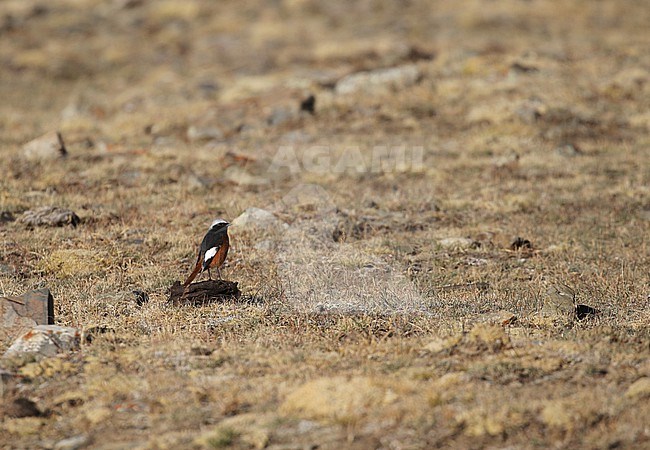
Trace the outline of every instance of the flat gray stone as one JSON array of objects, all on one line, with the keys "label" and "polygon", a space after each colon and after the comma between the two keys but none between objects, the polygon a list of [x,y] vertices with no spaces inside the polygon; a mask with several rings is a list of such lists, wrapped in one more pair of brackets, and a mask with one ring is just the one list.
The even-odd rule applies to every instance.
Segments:
[{"label": "flat gray stone", "polygon": [[54,323],[54,303],[53,298],[49,290],[45,288],[27,292],[21,296],[0,297],[0,337],[3,341],[12,340],[23,333],[37,325],[48,325]]},{"label": "flat gray stone", "polygon": [[88,445],[90,441],[89,437],[86,435],[77,435],[59,441],[52,447],[56,450],[76,450],[80,448],[84,447]]},{"label": "flat gray stone", "polygon": [[33,160],[52,160],[64,157],[68,154],[61,133],[53,131],[45,134],[23,145],[23,155],[26,159]]},{"label": "flat gray stone", "polygon": [[384,91],[398,91],[413,85],[419,81],[422,75],[420,69],[415,65],[404,65],[404,66],[353,73],[343,78],[336,83],[335,90],[338,95],[360,92],[368,94],[372,94]]},{"label": "flat gray stone", "polygon": [[80,222],[80,218],[72,211],[67,209],[50,206],[46,206],[26,211],[20,218],[20,222],[32,227],[43,226],[49,226],[54,227],[68,225],[76,226]]},{"label": "flat gray stone", "polygon": [[38,325],[22,335],[16,340],[12,344],[2,356],[6,358],[28,356],[41,357],[50,357],[60,353],[77,350],[80,345],[80,331],[76,328],[53,325]]},{"label": "flat gray stone", "polygon": [[251,207],[247,209],[239,216],[233,220],[229,229],[233,234],[255,230],[281,230],[286,228],[286,224],[279,219],[272,213],[266,210],[254,207]]}]

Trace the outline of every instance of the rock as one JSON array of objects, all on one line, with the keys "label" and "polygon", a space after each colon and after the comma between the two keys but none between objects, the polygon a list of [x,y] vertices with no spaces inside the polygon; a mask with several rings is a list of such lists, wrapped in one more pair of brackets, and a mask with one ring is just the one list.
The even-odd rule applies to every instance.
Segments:
[{"label": "rock", "polygon": [[266,239],[259,242],[254,245],[254,248],[262,252],[271,252],[276,251],[277,247],[277,242],[274,241],[269,239]]},{"label": "rock", "polygon": [[261,176],[252,174],[244,168],[236,166],[230,166],[224,171],[222,175],[225,180],[240,186],[261,186],[269,184],[271,182],[268,178]]},{"label": "rock", "polygon": [[44,289],[32,290],[18,297],[0,297],[0,304],[4,302],[11,304],[13,308],[20,316],[29,317],[35,321],[37,325],[43,325],[54,324],[54,300],[48,288],[42,288]]},{"label": "rock", "polygon": [[37,325],[46,325],[54,323],[54,303],[52,295],[48,289],[41,289],[28,292],[21,296],[9,297],[0,297],[0,339],[4,341],[13,339],[18,335]]},{"label": "rock", "polygon": [[28,159],[33,160],[52,160],[67,156],[67,150],[60,132],[50,132],[23,145],[23,156]]},{"label": "rock", "polygon": [[170,289],[170,294],[168,302],[176,306],[187,305],[201,306],[210,303],[227,301],[240,298],[241,293],[238,287],[238,283],[224,280],[209,280],[203,282],[193,283],[186,287],[181,284],[180,281],[176,281]]},{"label": "rock", "polygon": [[5,223],[12,222],[16,219],[10,211],[1,211],[0,214],[0,224]]},{"label": "rock", "polygon": [[464,264],[465,264],[469,266],[483,266],[488,264],[489,262],[488,260],[484,258],[468,257],[463,260]]},{"label": "rock", "polygon": [[132,292],[134,300],[137,306],[142,306],[149,301],[149,297],[147,293],[141,290],[133,290]]},{"label": "rock", "polygon": [[0,340],[4,342],[12,340],[17,336],[37,325],[36,321],[30,317],[21,316],[16,310],[15,307],[19,308],[23,305],[17,304],[15,305],[10,301],[5,298],[0,300],[0,319],[1,323],[0,330]]},{"label": "rock", "polygon": [[650,397],[650,377],[642,377],[631,384],[625,393],[625,397],[630,399],[635,398],[645,398]]},{"label": "rock", "polygon": [[293,392],[286,398],[281,407],[281,412],[306,418],[317,419],[325,419],[337,421],[354,420],[372,412],[378,408],[391,402],[392,397],[389,390],[383,387],[370,378],[364,377],[356,377],[349,379],[342,377],[333,377],[331,378],[322,378],[308,382]]},{"label": "rock", "polygon": [[38,325],[17,339],[4,354],[3,357],[12,357],[33,356],[37,358],[54,356],[58,353],[73,351],[78,349],[80,344],[80,331],[76,328],[53,325]]},{"label": "rock", "polygon": [[510,247],[510,249],[514,251],[526,249],[532,249],[532,244],[530,240],[519,237],[517,237],[511,242]]},{"label": "rock", "polygon": [[300,102],[300,110],[303,111],[307,112],[313,115],[315,112],[316,97],[312,94]]},{"label": "rock", "polygon": [[27,211],[21,216],[20,221],[30,227],[45,226],[50,226],[54,227],[68,225],[76,226],[80,223],[80,219],[73,211],[62,208],[50,206],[44,206],[36,209]]},{"label": "rock", "polygon": [[516,315],[508,311],[501,310],[496,312],[485,314],[480,317],[480,322],[484,323],[503,326],[510,325],[516,321],[517,319]]},{"label": "rock", "polygon": [[578,156],[583,154],[579,147],[572,144],[565,144],[556,148],[555,151],[558,155],[565,157],[573,157]]},{"label": "rock", "polygon": [[559,318],[571,320],[574,318],[576,310],[575,301],[575,291],[571,288],[563,284],[559,283],[552,286],[547,290],[542,311],[543,315],[554,318]]},{"label": "rock", "polygon": [[223,132],[219,128],[212,126],[201,126],[193,125],[188,127],[187,132],[187,138],[190,142],[203,141],[218,140],[222,140],[224,136]]},{"label": "rock", "polygon": [[421,79],[422,74],[419,68],[415,65],[408,64],[398,67],[353,73],[341,79],[336,83],[335,90],[337,94],[344,95],[360,92],[371,94],[377,93],[383,91],[398,91],[413,85]]},{"label": "rock", "polygon": [[480,247],[480,243],[470,238],[456,237],[448,237],[437,242],[442,248],[450,250],[462,250],[476,248]]},{"label": "rock", "polygon": [[4,413],[6,417],[16,418],[31,417],[39,417],[43,414],[34,401],[23,397],[18,397],[9,402],[5,402]]},{"label": "rock", "polygon": [[189,173],[183,177],[185,185],[191,190],[195,191],[198,190],[202,190],[208,188],[213,184],[213,180],[207,177],[201,176],[194,173]]},{"label": "rock", "polygon": [[273,126],[278,126],[282,124],[293,120],[297,118],[297,116],[294,110],[284,107],[278,107],[273,109],[267,120],[268,125]]},{"label": "rock", "polygon": [[266,210],[254,207],[249,207],[239,216],[233,220],[228,230],[235,235],[244,232],[249,232],[259,230],[280,230],[289,226],[283,222],[272,213]]},{"label": "rock", "polygon": [[541,116],[543,116],[547,109],[546,105],[538,98],[531,98],[523,101],[515,111],[515,115],[523,122],[527,124],[532,124],[536,122]]},{"label": "rock", "polygon": [[90,440],[87,435],[77,435],[59,441],[53,446],[54,450],[76,450],[80,448],[85,447],[89,444]]},{"label": "rock", "polygon": [[576,319],[580,320],[584,320],[582,319],[590,318],[600,313],[600,311],[594,308],[587,305],[579,304],[575,306]]}]

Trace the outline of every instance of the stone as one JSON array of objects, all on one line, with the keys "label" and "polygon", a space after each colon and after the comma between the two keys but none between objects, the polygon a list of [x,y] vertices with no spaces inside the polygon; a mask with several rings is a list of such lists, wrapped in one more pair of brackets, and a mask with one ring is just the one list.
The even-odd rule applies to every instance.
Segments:
[{"label": "stone", "polygon": [[140,307],[149,302],[149,296],[145,291],[139,290],[134,290],[132,291],[134,302],[135,300],[136,305]]},{"label": "stone", "polygon": [[11,301],[6,298],[0,299],[0,340],[4,342],[12,340],[17,336],[37,325],[36,321],[30,317],[21,316],[15,309],[16,306],[20,307],[20,304],[14,305]]},{"label": "stone", "polygon": [[285,107],[278,107],[273,109],[267,120],[268,125],[273,126],[278,126],[296,119],[297,115],[293,110]]},{"label": "stone", "polygon": [[265,177],[253,174],[241,167],[235,166],[230,166],[224,171],[222,175],[224,179],[234,184],[242,186],[261,186],[269,184],[270,180]]},{"label": "stone", "polygon": [[31,400],[24,397],[19,397],[5,403],[4,414],[7,417],[15,418],[34,417],[40,417],[42,413],[34,401]]},{"label": "stone", "polygon": [[337,82],[335,88],[336,93],[340,95],[344,95],[362,92],[369,94],[373,94],[383,91],[399,91],[415,84],[421,79],[422,75],[421,70],[415,65],[409,64],[402,66],[384,69],[379,69],[371,71],[356,72],[344,77]]},{"label": "stone", "polygon": [[579,304],[575,306],[576,319],[581,320],[591,318],[599,314],[600,312],[599,310],[587,305]]},{"label": "stone", "polygon": [[6,351],[3,356],[6,358],[14,357],[33,356],[37,358],[48,357],[53,356],[59,353],[73,351],[78,349],[80,345],[80,331],[76,328],[53,325],[38,325],[17,339]]},{"label": "stone", "polygon": [[503,326],[510,325],[514,323],[517,319],[517,316],[509,311],[503,310],[485,314],[480,317],[480,321],[484,323]]},{"label": "stone", "polygon": [[188,286],[184,286],[177,280],[171,287],[168,302],[176,306],[187,305],[202,306],[209,303],[230,301],[239,299],[241,294],[237,282],[222,280],[208,280],[201,282],[193,283]]},{"label": "stone", "polygon": [[68,153],[63,140],[61,133],[57,132],[49,132],[23,145],[23,155],[26,159],[33,160],[53,160],[65,157]]},{"label": "stone", "polygon": [[315,114],[315,111],[316,97],[312,94],[300,102],[300,110],[311,114]]},{"label": "stone", "polygon": [[44,288],[30,291],[18,297],[0,297],[0,302],[4,301],[10,303],[15,311],[20,315],[24,317],[29,317],[35,321],[37,325],[49,325],[54,324],[54,301],[49,289]]},{"label": "stone", "polygon": [[438,243],[443,249],[454,250],[463,250],[477,248],[480,246],[480,243],[470,238],[458,237],[451,237],[442,239]]},{"label": "stone", "polygon": [[15,219],[14,215],[9,211],[1,211],[0,214],[0,224],[4,223],[13,222]]},{"label": "stone", "polygon": [[222,140],[224,136],[223,132],[218,128],[214,126],[206,126],[190,125],[187,130],[187,138],[190,142],[203,141],[218,140]]},{"label": "stone", "polygon": [[625,397],[631,399],[642,398],[646,398],[650,397],[650,377],[642,377],[631,384],[625,393]]},{"label": "stone", "polygon": [[555,149],[555,152],[559,155],[565,157],[573,157],[582,155],[583,153],[580,148],[573,144],[568,143],[560,146]]},{"label": "stone", "polygon": [[59,441],[53,446],[54,450],[76,450],[85,447],[89,444],[90,440],[87,435],[77,435]]},{"label": "stone", "polygon": [[532,244],[530,240],[523,238],[519,237],[516,237],[511,243],[509,248],[513,251],[521,250],[532,249]]},{"label": "stone", "polygon": [[44,288],[27,292],[21,296],[5,297],[0,297],[0,337],[3,341],[12,339],[31,328],[37,325],[50,325],[54,323],[54,303],[53,298],[49,290]]},{"label": "stone", "polygon": [[244,232],[248,232],[258,230],[267,230],[274,229],[278,230],[289,227],[272,213],[264,209],[253,207],[249,207],[239,216],[233,220],[228,230],[234,235]]},{"label": "stone", "polygon": [[525,99],[515,110],[515,115],[524,123],[528,124],[532,124],[536,122],[546,111],[547,107],[540,99],[537,98]]},{"label": "stone", "polygon": [[67,225],[71,225],[74,227],[80,223],[80,219],[73,211],[62,208],[50,206],[45,206],[24,212],[19,221],[30,227],[46,226],[55,227]]},{"label": "stone", "polygon": [[566,320],[572,320],[575,316],[576,311],[575,300],[575,291],[571,288],[561,283],[557,283],[549,287],[546,293],[542,310],[542,315],[554,318],[560,318]]}]

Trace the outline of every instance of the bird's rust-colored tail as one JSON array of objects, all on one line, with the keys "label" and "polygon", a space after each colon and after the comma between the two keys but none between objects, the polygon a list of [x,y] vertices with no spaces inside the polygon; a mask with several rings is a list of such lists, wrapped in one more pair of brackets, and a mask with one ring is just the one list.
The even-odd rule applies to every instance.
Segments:
[{"label": "bird's rust-colored tail", "polygon": [[188,286],[196,277],[199,273],[201,271],[201,267],[200,258],[194,269],[183,284],[184,287]]}]

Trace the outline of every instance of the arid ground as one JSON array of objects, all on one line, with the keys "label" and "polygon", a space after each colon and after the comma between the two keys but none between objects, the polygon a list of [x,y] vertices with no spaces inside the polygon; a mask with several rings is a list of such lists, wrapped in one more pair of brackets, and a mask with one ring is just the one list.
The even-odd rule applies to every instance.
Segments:
[{"label": "arid ground", "polygon": [[[59,1],[5,0],[0,2],[0,295],[16,295],[47,286],[54,296],[56,323],[85,331],[81,350],[35,361],[1,360],[14,382],[4,389],[0,423],[0,448],[177,449],[181,448],[358,449],[491,448],[648,448],[650,444],[650,32],[650,8],[647,1],[335,1],[63,0]],[[241,298],[200,307],[167,304],[169,286],[190,274],[200,240],[215,217],[233,220],[252,206],[270,211],[276,219],[234,226],[224,278],[240,283]],[[20,220],[25,211],[48,205],[72,209],[82,220],[76,227],[30,227]],[[24,143],[58,130],[69,152],[65,159],[25,154]],[[40,414],[16,418],[8,405],[18,397],[34,401]],[[566,311],[551,291],[558,287],[576,292]],[[579,319],[572,314],[573,301],[599,310]],[[133,290],[147,292],[149,301],[138,305]]]}]

